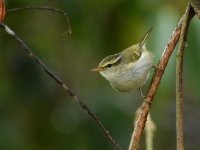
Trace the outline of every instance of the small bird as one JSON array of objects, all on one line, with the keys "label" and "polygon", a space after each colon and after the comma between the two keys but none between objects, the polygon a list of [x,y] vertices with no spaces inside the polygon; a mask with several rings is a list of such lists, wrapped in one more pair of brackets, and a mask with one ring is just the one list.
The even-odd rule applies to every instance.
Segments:
[{"label": "small bird", "polygon": [[101,75],[108,80],[113,88],[116,89],[121,92],[129,92],[135,90],[139,88],[142,95],[142,93],[141,88],[145,83],[148,78],[150,69],[153,65],[153,56],[146,48],[146,42],[150,32],[151,32],[152,28],[150,28],[148,32],[144,35],[140,42],[131,46],[117,54],[110,55],[106,57],[99,63],[98,67],[95,68],[90,71],[96,71],[100,72]]}]

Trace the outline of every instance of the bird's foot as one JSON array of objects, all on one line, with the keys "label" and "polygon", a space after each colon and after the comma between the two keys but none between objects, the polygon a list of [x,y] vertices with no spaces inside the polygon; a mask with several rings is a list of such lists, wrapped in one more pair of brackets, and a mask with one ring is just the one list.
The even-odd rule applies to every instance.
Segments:
[{"label": "bird's foot", "polygon": [[141,87],[139,87],[141,97],[143,98],[146,103],[151,104],[152,104],[152,102],[147,100],[145,95],[144,95]]},{"label": "bird's foot", "polygon": [[145,102],[151,105],[153,103],[145,98],[147,97],[145,96],[143,97],[143,98]]},{"label": "bird's foot", "polygon": [[162,72],[163,73],[165,71],[161,69],[157,66],[153,65],[152,67],[156,70],[158,70]]}]

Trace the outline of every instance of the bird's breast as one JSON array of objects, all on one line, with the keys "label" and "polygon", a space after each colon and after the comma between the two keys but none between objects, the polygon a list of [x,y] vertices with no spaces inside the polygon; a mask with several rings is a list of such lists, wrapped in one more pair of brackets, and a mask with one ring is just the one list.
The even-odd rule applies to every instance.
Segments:
[{"label": "bird's breast", "polygon": [[121,66],[121,69],[119,69],[115,71],[111,74],[107,75],[103,75],[110,83],[114,88],[122,92],[128,92],[136,89],[142,86],[146,81],[148,77],[149,71],[152,66],[153,62],[153,57],[151,53],[146,51],[144,52],[143,52],[140,58],[135,62],[127,64],[124,65],[126,66]]}]

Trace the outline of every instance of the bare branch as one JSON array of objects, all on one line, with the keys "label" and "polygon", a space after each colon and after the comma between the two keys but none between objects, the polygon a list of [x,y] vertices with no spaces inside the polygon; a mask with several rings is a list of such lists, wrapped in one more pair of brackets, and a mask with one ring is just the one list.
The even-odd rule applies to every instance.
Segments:
[{"label": "bare branch", "polygon": [[67,14],[68,13],[66,13],[63,11],[62,10],[49,7],[34,6],[27,6],[25,7],[15,8],[7,10],[7,13],[15,12],[16,11],[31,10],[40,10],[51,11],[55,13],[55,12],[57,13],[65,16],[67,23],[68,29],[64,34],[68,33],[71,34],[72,32],[70,23],[69,18]]},{"label": "bare branch", "polygon": [[[174,31],[172,35],[169,40],[169,41],[161,58],[159,61],[158,66],[159,70],[155,70],[154,73],[147,95],[146,100],[149,100],[147,101],[152,102],[157,89],[164,71],[167,65],[169,59],[174,49],[179,38],[181,25],[182,23],[182,19]],[[138,117],[136,123],[133,133],[133,142],[131,146],[130,150],[136,150],[138,149],[141,136],[142,133],[146,122],[147,116],[149,112],[151,105],[152,104],[148,103],[145,101],[142,105],[140,109],[140,112]],[[163,71],[160,70],[162,69]]]},{"label": "bare branch", "polygon": [[198,0],[190,0],[190,4],[193,8],[195,12],[199,19],[200,19],[200,1]]},{"label": "bare branch", "polygon": [[14,31],[13,31],[7,26],[3,23],[0,23],[0,28],[11,37],[16,40],[17,43],[25,50],[32,60],[34,60],[45,72],[46,73],[66,91],[66,93],[72,97],[74,101],[75,101],[79,104],[82,109],[82,110],[86,111],[91,118],[96,124],[100,130],[101,130],[104,135],[113,146],[116,150],[120,150],[120,147],[115,140],[114,140],[109,132],[104,126],[98,118],[89,108],[84,102],[79,99],[77,95],[75,95],[63,81],[44,64],[32,51],[15,33]]},{"label": "bare branch", "polygon": [[192,14],[194,13],[190,5],[188,5],[187,8],[187,10],[184,17],[182,25],[181,32],[180,36],[179,45],[176,56],[176,128],[177,136],[176,134],[177,142],[177,150],[184,150],[184,139],[183,122],[183,86],[182,82],[183,78],[182,76],[183,70],[183,60],[185,45],[186,45],[187,35],[189,24],[191,19],[190,15],[192,12]]},{"label": "bare branch", "polygon": [[[182,26],[183,16],[172,34],[166,47],[158,63],[157,68],[159,68],[155,70],[146,96],[146,101],[144,101],[140,109],[140,111],[133,133],[133,142],[130,149],[132,150],[136,150],[138,149],[141,136],[142,133],[144,128],[147,117],[148,114],[151,107],[151,104],[152,102],[162,77],[165,69],[168,63],[170,57],[179,39],[181,27]],[[193,16],[192,14],[191,19]]]}]

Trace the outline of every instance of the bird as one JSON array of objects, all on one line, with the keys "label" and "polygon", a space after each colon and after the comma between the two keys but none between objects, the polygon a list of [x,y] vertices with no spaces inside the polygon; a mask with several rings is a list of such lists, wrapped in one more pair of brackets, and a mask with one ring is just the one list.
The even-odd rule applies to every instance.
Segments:
[{"label": "bird", "polygon": [[136,44],[134,44],[118,53],[111,55],[107,56],[100,61],[99,65],[95,68],[90,71],[95,71],[100,73],[111,85],[113,88],[121,92],[129,92],[138,89],[140,89],[141,95],[143,96],[141,88],[146,82],[149,76],[149,73],[150,69],[153,65],[153,54],[147,50],[146,45],[147,39],[149,35],[152,30],[152,28],[150,28],[144,35],[140,41]]}]

